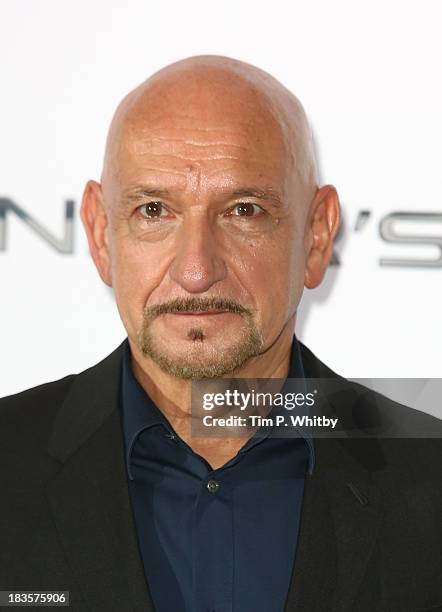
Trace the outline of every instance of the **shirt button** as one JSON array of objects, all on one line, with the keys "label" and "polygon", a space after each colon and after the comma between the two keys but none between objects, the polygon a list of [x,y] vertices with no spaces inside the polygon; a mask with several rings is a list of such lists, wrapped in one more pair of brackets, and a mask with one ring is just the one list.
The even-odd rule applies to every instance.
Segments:
[{"label": "shirt button", "polygon": [[207,484],[207,488],[209,492],[214,493],[216,493],[219,489],[220,485],[217,481],[213,480],[209,480]]}]

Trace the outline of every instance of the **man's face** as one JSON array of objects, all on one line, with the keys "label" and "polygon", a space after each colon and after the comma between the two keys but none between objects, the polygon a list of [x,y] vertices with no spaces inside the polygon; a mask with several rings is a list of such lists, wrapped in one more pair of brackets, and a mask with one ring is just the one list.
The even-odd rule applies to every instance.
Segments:
[{"label": "man's face", "polygon": [[104,202],[108,217],[107,238],[110,262],[109,281],[114,289],[119,310],[130,340],[168,372],[179,377],[223,376],[273,344],[293,317],[302,292],[304,277],[304,229],[306,202],[298,201],[296,182],[284,132],[271,114],[254,100],[223,99],[218,103],[213,93],[206,98],[200,90],[193,101],[174,102],[167,98],[146,109],[131,113],[123,125],[103,188]]}]

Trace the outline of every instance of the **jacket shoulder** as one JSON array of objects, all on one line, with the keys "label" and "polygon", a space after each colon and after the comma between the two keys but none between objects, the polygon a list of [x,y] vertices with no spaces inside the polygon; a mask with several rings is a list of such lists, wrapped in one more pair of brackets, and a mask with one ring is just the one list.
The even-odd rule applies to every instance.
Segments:
[{"label": "jacket shoulder", "polygon": [[55,408],[60,405],[77,375],[71,374],[58,380],[42,384],[15,394],[0,398],[0,420],[2,424],[2,430],[9,423],[21,423],[24,416],[31,416],[27,413],[38,411],[40,419],[43,413],[50,413]]},{"label": "jacket shoulder", "polygon": [[59,380],[40,385],[10,396],[0,399],[0,430],[2,434],[2,441],[0,447],[0,482],[2,489],[10,493],[18,488],[31,490],[47,479],[52,473],[54,461],[48,457],[46,451],[49,435],[52,430],[56,415],[76,376],[71,374]]},{"label": "jacket shoulder", "polygon": [[110,365],[120,359],[123,343],[120,346],[98,363],[76,374],[71,374],[57,380],[42,384],[15,394],[0,398],[0,429],[3,434],[8,430],[16,432],[20,429],[43,428],[50,426],[64,400],[79,385],[87,395],[94,383],[99,382],[105,377]]},{"label": "jacket shoulder", "polygon": [[[71,374],[60,379],[0,399],[0,430],[2,434],[2,442],[0,446],[0,485],[10,491],[18,489],[25,491],[29,487],[34,488],[46,482],[53,474],[54,467],[58,468],[60,461],[90,435],[102,422],[115,405],[115,396],[118,385],[118,366],[121,355],[121,346],[97,364],[77,374]],[[111,390],[106,393],[108,386]]]},{"label": "jacket shoulder", "polygon": [[[393,437],[426,437],[420,435],[424,432],[431,434],[431,428],[435,428],[436,437],[442,437],[442,420],[434,416],[398,402],[356,381],[347,379],[332,370],[315,356],[312,351],[300,343],[303,362],[307,377],[312,378],[324,379],[324,388],[331,392],[334,405],[337,410],[347,409],[348,415],[353,417],[352,425],[356,428],[358,424],[363,429],[372,429],[375,434],[377,426],[381,434],[389,433]],[[381,424],[384,428],[388,428],[388,432],[382,429]]]},{"label": "jacket shoulder", "polygon": [[336,373],[325,364],[307,347],[300,342],[304,370],[308,378],[323,379],[323,387],[327,396],[327,403],[345,433],[345,437],[339,439],[339,443],[366,465],[375,470],[388,465],[390,469],[406,470],[410,473],[423,468],[428,475],[434,472],[440,477],[442,470],[442,419],[400,403],[378,392],[359,383],[345,378]]}]

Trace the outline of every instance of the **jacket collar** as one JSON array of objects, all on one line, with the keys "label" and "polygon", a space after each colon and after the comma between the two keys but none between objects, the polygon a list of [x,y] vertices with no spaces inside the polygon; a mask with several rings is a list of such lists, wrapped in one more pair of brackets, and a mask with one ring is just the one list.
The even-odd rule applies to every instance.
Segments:
[{"label": "jacket collar", "polygon": [[46,493],[56,527],[76,584],[85,603],[82,609],[91,611],[115,609],[154,612],[152,600],[145,578],[132,514],[125,470],[121,425],[118,408],[118,395],[122,345],[97,365],[81,373],[75,378],[65,399],[58,412],[48,447],[49,454],[62,464],[59,472],[47,487]]}]

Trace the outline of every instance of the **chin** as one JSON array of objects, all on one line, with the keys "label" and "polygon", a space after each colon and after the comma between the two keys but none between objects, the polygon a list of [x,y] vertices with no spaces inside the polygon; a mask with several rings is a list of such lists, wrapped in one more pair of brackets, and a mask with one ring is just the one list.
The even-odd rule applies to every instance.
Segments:
[{"label": "chin", "polygon": [[174,339],[148,333],[140,333],[140,348],[144,356],[150,358],[164,371],[176,377],[185,379],[200,378],[216,378],[233,374],[244,366],[249,359],[259,353],[262,347],[262,341],[260,335],[256,333],[250,333],[242,334],[235,340],[225,334],[220,334],[218,338],[212,335],[208,337],[204,335],[204,329],[196,328],[190,331],[187,338]]}]

